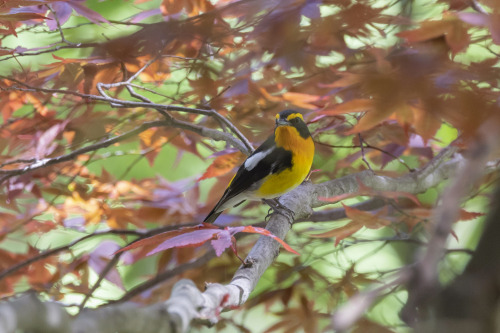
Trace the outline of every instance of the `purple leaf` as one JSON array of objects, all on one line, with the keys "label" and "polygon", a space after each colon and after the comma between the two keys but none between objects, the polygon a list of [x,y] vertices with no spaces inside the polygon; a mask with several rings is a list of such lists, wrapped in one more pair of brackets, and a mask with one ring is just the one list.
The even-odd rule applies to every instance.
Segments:
[{"label": "purple leaf", "polygon": [[209,159],[224,155],[236,152],[238,150],[234,148],[229,148],[219,151],[216,152],[208,156],[207,159]]},{"label": "purple leaf", "polygon": [[188,233],[179,235],[171,238],[165,241],[158,246],[147,254],[148,256],[174,247],[195,247],[200,245],[204,243],[209,240],[214,239],[214,236],[222,231],[218,229],[201,229]]},{"label": "purple leaf", "polygon": [[382,148],[384,149],[383,150],[393,155],[394,156],[392,156],[388,154],[382,154],[382,168],[383,168],[390,162],[396,158],[394,157],[398,157],[405,151],[406,147],[395,143],[391,143]]},{"label": "purple leaf", "polygon": [[[98,247],[91,253],[88,262],[89,266],[99,275],[101,274],[108,264],[113,255],[120,247],[116,242],[108,240],[100,243]],[[105,279],[111,282],[119,287],[123,289],[123,286],[121,278],[115,266],[106,274]]]},{"label": "purple leaf", "polygon": [[240,95],[244,95],[248,94],[249,88],[249,84],[248,79],[243,79],[232,85],[224,94],[225,98],[229,98]]},{"label": "purple leaf", "polygon": [[110,23],[105,18],[98,13],[88,8],[81,4],[76,0],[72,0],[74,1],[69,1],[68,4],[79,14],[90,20],[92,22],[97,24],[100,22]]},{"label": "purple leaf", "polygon": [[311,19],[315,19],[319,18],[321,14],[320,13],[319,5],[321,4],[321,1],[315,0],[308,0],[306,4],[302,7],[301,12],[302,15]]},{"label": "purple leaf", "polygon": [[[52,5],[52,9],[56,14],[58,19],[61,26],[70,18],[72,11],[72,7],[66,3],[64,2],[57,2],[53,4]],[[51,10],[47,16],[47,17],[53,19],[51,20],[47,20],[45,21],[49,29],[53,31],[57,29],[57,22],[55,19],[53,12]]]},{"label": "purple leaf", "polygon": [[65,121],[55,125],[50,128],[41,134],[41,135],[37,141],[36,147],[36,151],[35,155],[37,159],[41,159],[50,154],[54,151],[57,146],[54,142],[56,138],[64,129],[69,121]]},{"label": "purple leaf", "polygon": [[157,15],[162,15],[161,9],[157,8],[150,10],[139,13],[132,17],[132,18],[130,21],[130,22],[135,23],[137,23],[142,21],[152,16]]},{"label": "purple leaf", "polygon": [[462,12],[457,14],[458,17],[463,21],[469,24],[479,26],[485,26],[489,24],[489,16],[485,14],[479,13],[470,13]]},{"label": "purple leaf", "polygon": [[232,237],[228,230],[220,230],[220,231],[217,236],[217,238],[212,240],[211,243],[215,251],[217,256],[220,256],[225,250],[226,249],[232,245]]},{"label": "purple leaf", "polygon": [[71,229],[77,230],[83,232],[85,231],[85,218],[82,216],[78,216],[76,217],[66,218],[63,222],[64,227]]}]

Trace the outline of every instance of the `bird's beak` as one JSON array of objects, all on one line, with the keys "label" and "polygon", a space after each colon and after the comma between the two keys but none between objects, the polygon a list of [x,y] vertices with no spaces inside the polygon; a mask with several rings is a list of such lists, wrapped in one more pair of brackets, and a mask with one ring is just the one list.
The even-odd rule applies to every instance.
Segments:
[{"label": "bird's beak", "polygon": [[282,118],[276,120],[276,126],[285,126],[290,125],[289,121],[285,120],[287,119],[280,119]]}]

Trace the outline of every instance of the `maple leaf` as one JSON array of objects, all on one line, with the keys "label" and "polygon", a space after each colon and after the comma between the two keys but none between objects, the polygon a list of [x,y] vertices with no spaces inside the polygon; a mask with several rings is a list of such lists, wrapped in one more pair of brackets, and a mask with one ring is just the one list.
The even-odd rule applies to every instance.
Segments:
[{"label": "maple leaf", "polygon": [[405,39],[410,42],[421,42],[444,36],[447,43],[453,53],[455,54],[465,49],[469,45],[470,39],[467,28],[462,20],[455,14],[448,13],[444,15],[442,20],[430,20],[422,22],[419,28],[412,30],[403,31],[396,34],[396,35]]},{"label": "maple leaf", "polygon": [[[67,2],[58,1],[51,5],[52,10],[50,12],[47,16],[50,20],[47,20],[46,23],[47,27],[52,31],[56,30],[58,27],[58,23],[60,26],[64,25],[71,16],[72,12],[71,6]],[[54,16],[54,12],[57,16],[58,22],[56,21]]]},{"label": "maple leaf", "polygon": [[178,230],[166,232],[135,242],[123,248],[116,252],[117,253],[130,250],[136,248],[146,246],[150,247],[154,245],[156,247],[145,255],[148,256],[162,251],[173,248],[194,247],[200,246],[209,240],[218,257],[230,246],[236,254],[234,234],[239,232],[256,233],[272,238],[279,242],[287,251],[295,254],[299,254],[287,244],[267,230],[262,228],[249,226],[235,227],[228,227],[221,229],[212,224],[203,223],[193,227],[186,227]]},{"label": "maple leaf", "polygon": [[145,155],[150,166],[154,166],[154,162],[162,147],[168,140],[166,133],[163,128],[151,128],[139,134],[141,148],[148,151]]},{"label": "maple leaf", "polygon": [[316,95],[312,95],[303,93],[291,92],[287,92],[282,95],[284,100],[289,102],[292,103],[298,107],[300,107],[306,109],[316,109],[317,107],[316,103],[320,101],[321,97]]},{"label": "maple leaf", "polygon": [[249,226],[245,226],[243,227],[237,227],[229,228],[233,233],[234,234],[238,232],[255,233],[270,237],[274,239],[280,243],[286,250],[297,255],[300,254],[291,248],[291,247],[278,237],[276,236],[266,229],[258,227]]},{"label": "maple leaf", "polygon": [[214,5],[210,1],[206,0],[163,0],[161,6],[162,12],[166,15],[171,15],[179,12],[183,10],[187,12],[191,16],[199,14],[201,12],[206,12],[214,9]]},{"label": "maple leaf", "polygon": [[356,99],[348,101],[341,104],[335,105],[334,107],[325,109],[316,113],[323,115],[336,115],[357,112],[361,112],[373,110],[374,106],[374,101],[370,99]]},{"label": "maple leaf", "polygon": [[490,14],[482,13],[459,12],[461,13],[457,13],[457,17],[463,21],[469,24],[484,27],[488,27],[490,31],[492,39],[495,44],[500,44],[500,23],[499,25],[500,14],[494,12]]},{"label": "maple leaf", "polygon": [[90,21],[97,24],[100,22],[109,23],[109,21],[107,20],[101,15],[95,11],[90,9],[79,2],[80,1],[74,0],[70,0],[66,2],[72,9],[80,15],[86,18]]},{"label": "maple leaf", "polygon": [[342,227],[331,230],[323,233],[310,235],[311,237],[320,238],[326,238],[335,237],[335,246],[337,246],[340,241],[353,234],[363,227],[366,227],[372,229],[377,229],[388,225],[393,222],[382,217],[383,216],[387,215],[387,210],[383,209],[374,214],[369,212],[363,211],[347,206],[342,203],[346,213],[347,217],[351,219],[351,222]]},{"label": "maple leaf", "polygon": [[199,181],[210,178],[215,177],[221,176],[231,171],[235,166],[239,165],[243,161],[246,155],[241,152],[238,151],[226,154],[217,157],[198,180]]},{"label": "maple leaf", "polygon": [[157,246],[169,239],[182,234],[192,232],[198,230],[203,227],[209,229],[207,228],[215,229],[219,229],[217,226],[210,224],[200,225],[189,227],[183,227],[177,230],[166,232],[133,242],[132,244],[128,245],[121,249],[116,252],[117,253],[134,249],[146,246]]},{"label": "maple leaf", "polygon": [[[88,259],[88,264],[99,276],[105,270],[111,259],[113,254],[119,246],[113,241],[107,240],[102,242],[89,254]],[[124,290],[121,277],[115,266],[105,275],[106,280],[107,280]]]},{"label": "maple leaf", "polygon": [[49,19],[49,18],[39,14],[35,13],[31,13],[25,12],[27,13],[22,13],[4,14],[0,14],[0,22],[3,21],[24,21],[34,19]]}]

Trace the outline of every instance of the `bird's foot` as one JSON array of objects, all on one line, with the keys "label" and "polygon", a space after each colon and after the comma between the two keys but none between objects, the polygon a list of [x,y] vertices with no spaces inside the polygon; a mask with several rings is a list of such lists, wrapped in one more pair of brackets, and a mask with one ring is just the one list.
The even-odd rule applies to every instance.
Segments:
[{"label": "bird's foot", "polygon": [[268,213],[265,218],[265,221],[268,222],[268,220],[271,216],[275,212],[285,217],[288,221],[290,225],[290,227],[293,223],[295,217],[295,213],[292,210],[285,206],[280,203],[278,199],[264,199],[266,200],[262,200],[271,207],[268,211]]},{"label": "bird's foot", "polygon": [[271,206],[268,211],[266,216],[265,217],[265,222],[267,223],[274,212],[274,210]]}]

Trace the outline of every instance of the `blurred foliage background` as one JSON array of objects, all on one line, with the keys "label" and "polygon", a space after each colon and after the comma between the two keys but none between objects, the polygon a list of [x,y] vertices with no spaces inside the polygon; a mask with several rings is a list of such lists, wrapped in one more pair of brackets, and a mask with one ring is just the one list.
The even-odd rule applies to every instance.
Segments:
[{"label": "blurred foliage background", "polygon": [[[200,222],[220,196],[241,156],[207,179],[198,180],[218,157],[236,152],[234,147],[174,126],[159,126],[138,130],[136,134],[101,147],[100,143],[139,128],[142,124],[163,119],[163,114],[146,103],[191,108],[167,111],[175,119],[211,129],[225,129],[217,119],[195,110],[214,110],[237,127],[256,148],[272,131],[274,114],[287,107],[302,111],[318,144],[311,178],[314,184],[373,168],[374,172],[396,177],[421,168],[441,151],[453,144],[465,149],[496,110],[495,100],[498,96],[498,26],[498,5],[491,2],[409,0],[389,1],[210,1],[206,0],[102,1],[74,1],[18,2],[1,10],[0,90],[2,119],[0,134],[2,191],[0,195],[1,230],[0,253],[0,292],[5,298],[31,289],[66,304],[73,314],[83,305],[92,307],[130,296],[138,303],[153,303],[167,298],[175,281],[187,277],[202,287],[205,282],[228,282],[240,264],[231,251],[207,261],[198,259],[213,250],[208,245],[175,249],[146,258],[147,249],[115,254],[116,250],[143,236]],[[444,178],[440,185],[417,195],[418,205],[395,201],[370,213],[387,221],[385,226],[365,226],[351,234],[339,231],[353,223],[352,217],[336,221],[296,223],[285,241],[302,255],[281,253],[274,265],[268,269],[245,306],[223,314],[218,326],[200,331],[307,332],[329,330],[330,314],[359,291],[391,280],[395,273],[412,263],[427,241],[432,213],[447,182]],[[462,202],[460,218],[454,225],[440,269],[440,278],[445,284],[463,270],[482,233],[482,222],[495,174],[487,174]],[[354,327],[354,332],[405,332],[410,330],[398,315],[407,298],[407,290],[399,285],[385,292]],[[262,222],[268,207],[259,203],[249,203],[226,212],[220,219],[220,225]],[[196,266],[173,275],[137,294],[131,292],[157,275],[199,260]],[[29,170],[33,165],[86,148],[92,148],[64,161]],[[111,85],[126,80],[143,67],[132,88],[144,98],[134,98],[124,86]],[[355,205],[371,198],[361,195],[328,205],[326,209]],[[238,239],[239,255],[247,254],[257,236]],[[107,84],[105,96],[96,88],[98,83]],[[28,15],[27,20],[8,16],[21,13]],[[330,237],[313,236],[333,230]],[[12,272],[8,271],[18,263],[26,263]],[[124,102],[109,103],[107,96]],[[145,102],[137,107],[128,101]],[[40,258],[27,264],[28,258]]]}]

